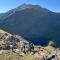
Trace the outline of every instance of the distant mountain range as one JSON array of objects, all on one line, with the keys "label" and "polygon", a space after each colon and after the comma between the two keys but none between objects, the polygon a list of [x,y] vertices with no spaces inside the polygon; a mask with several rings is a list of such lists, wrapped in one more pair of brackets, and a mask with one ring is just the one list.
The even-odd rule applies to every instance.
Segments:
[{"label": "distant mountain range", "polygon": [[36,5],[24,4],[22,5],[21,5],[18,7],[8,11],[9,12],[3,13],[5,14],[0,14],[0,28],[1,28],[13,34],[17,34],[22,36],[28,40],[34,43],[35,44],[47,45],[49,41],[53,41],[54,42],[56,46],[60,47],[60,13],[56,13],[48,10],[48,9],[40,7],[42,6]]}]

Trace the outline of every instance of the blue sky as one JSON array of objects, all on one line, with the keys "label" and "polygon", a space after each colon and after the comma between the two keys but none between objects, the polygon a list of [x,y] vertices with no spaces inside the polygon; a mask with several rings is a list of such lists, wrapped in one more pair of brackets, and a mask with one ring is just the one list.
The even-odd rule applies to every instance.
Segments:
[{"label": "blue sky", "polygon": [[54,12],[60,12],[60,0],[0,0],[0,13],[2,13],[14,8],[15,8],[24,3],[30,4],[39,5],[50,10]]}]

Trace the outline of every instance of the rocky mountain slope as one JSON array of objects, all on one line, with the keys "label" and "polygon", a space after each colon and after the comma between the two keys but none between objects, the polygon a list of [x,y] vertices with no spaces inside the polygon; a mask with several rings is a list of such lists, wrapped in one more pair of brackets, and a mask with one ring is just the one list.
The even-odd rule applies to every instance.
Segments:
[{"label": "rocky mountain slope", "polygon": [[59,47],[60,45],[60,14],[58,13],[52,12],[47,9],[41,7],[37,5],[24,4],[7,12],[1,17],[2,19],[1,18],[2,21],[0,25],[0,28],[4,29],[9,32],[13,34],[17,34],[22,36],[28,40],[34,43],[35,44],[47,45],[50,40],[52,40],[55,44],[55,45]]}]

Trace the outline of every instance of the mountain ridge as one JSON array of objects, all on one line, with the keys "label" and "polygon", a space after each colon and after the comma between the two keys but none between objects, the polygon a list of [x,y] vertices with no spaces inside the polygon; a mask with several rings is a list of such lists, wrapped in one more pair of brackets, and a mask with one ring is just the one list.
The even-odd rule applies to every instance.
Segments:
[{"label": "mountain ridge", "polygon": [[[0,13],[0,19],[4,19],[8,17],[4,17],[6,14],[7,16],[11,15],[11,14],[16,12],[17,11],[23,10],[28,8],[32,8],[39,9],[41,8],[49,11],[48,12],[50,11],[51,12],[53,12],[49,10],[45,8],[43,8],[42,7],[38,5],[26,4],[25,3],[21,5],[16,8],[10,10],[4,13]],[[54,11],[53,13],[55,13]],[[3,16],[1,16],[2,14]]]},{"label": "mountain ridge", "polygon": [[[26,38],[30,41],[31,41],[36,44],[37,44],[37,39],[39,43],[40,42],[39,44],[43,43],[42,44],[42,45],[46,44],[47,41],[47,44],[50,40],[54,41],[57,46],[59,46],[60,42],[59,38],[60,39],[59,35],[60,37],[60,27],[59,29],[60,25],[60,14],[52,12],[44,8],[38,7],[38,5],[31,5],[34,7],[32,8],[29,7],[29,8],[24,7],[24,9],[21,9],[21,11],[19,7],[21,7],[21,6],[17,7],[19,8],[19,10],[16,11],[16,10],[14,10],[14,9],[9,12],[8,11],[7,18],[4,16],[6,18],[2,19],[4,21],[0,24],[0,28],[7,30],[7,31],[12,33],[13,34],[17,34],[22,36]],[[11,13],[13,14],[9,15],[11,11],[13,12]],[[15,8],[16,9],[18,8]]]}]

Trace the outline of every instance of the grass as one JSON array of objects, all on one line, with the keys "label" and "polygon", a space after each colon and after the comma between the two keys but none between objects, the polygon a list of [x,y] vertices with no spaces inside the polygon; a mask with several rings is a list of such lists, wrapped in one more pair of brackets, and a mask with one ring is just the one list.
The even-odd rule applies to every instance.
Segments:
[{"label": "grass", "polygon": [[56,49],[51,45],[54,45],[54,42],[50,41],[48,45],[49,46],[44,47],[47,51],[49,54]]},{"label": "grass", "polygon": [[[1,29],[0,28],[0,33],[4,33],[3,34],[7,33],[9,35],[13,35],[9,33]],[[0,45],[4,44],[5,42],[2,40],[0,40]]]},{"label": "grass", "polygon": [[50,54],[51,52],[55,50],[55,48],[51,46],[49,46],[49,45],[45,47],[46,51]]},{"label": "grass", "polygon": [[0,54],[0,60],[37,60],[37,59],[34,55],[28,54],[29,55],[24,55],[24,57],[22,57],[17,54],[10,51],[7,51],[7,52]]},{"label": "grass", "polygon": [[0,46],[1,45],[5,43],[2,39],[0,42]]},{"label": "grass", "polygon": [[[13,52],[9,50],[10,51],[3,52],[5,53],[0,54],[0,60],[38,60],[38,58],[33,55],[29,54],[28,55],[24,55],[24,57],[19,56],[18,54],[14,53]],[[54,43],[51,41],[48,46],[44,47],[46,51],[50,54],[55,48],[50,45]],[[0,33],[6,33],[10,35],[11,35],[11,34],[1,29],[0,28]],[[5,42],[2,41],[0,41],[0,45],[1,45]],[[22,40],[23,40],[23,39],[22,38]]]},{"label": "grass", "polygon": [[0,33],[7,33],[7,34],[11,35],[11,34],[1,29],[0,28]]}]

